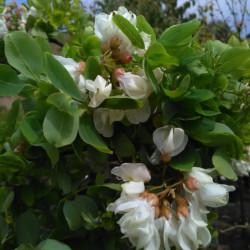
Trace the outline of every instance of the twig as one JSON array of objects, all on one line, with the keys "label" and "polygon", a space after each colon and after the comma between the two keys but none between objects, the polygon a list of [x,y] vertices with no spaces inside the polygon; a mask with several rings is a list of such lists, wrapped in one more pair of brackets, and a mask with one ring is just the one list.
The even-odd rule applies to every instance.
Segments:
[{"label": "twig", "polygon": [[248,229],[250,229],[250,225],[247,223],[244,225],[235,225],[225,229],[219,230],[220,233],[225,233],[239,228]]},{"label": "twig", "polygon": [[65,45],[56,39],[54,38],[49,38],[49,41],[60,46],[61,47],[62,47],[64,46]]}]

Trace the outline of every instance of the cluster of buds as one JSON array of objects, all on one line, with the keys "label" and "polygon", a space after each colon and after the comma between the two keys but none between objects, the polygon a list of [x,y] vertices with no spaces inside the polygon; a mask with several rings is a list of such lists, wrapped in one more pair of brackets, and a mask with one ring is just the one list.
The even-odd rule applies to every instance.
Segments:
[{"label": "cluster of buds", "polygon": [[132,61],[133,58],[130,52],[128,51],[121,51],[120,48],[122,44],[122,42],[118,36],[113,36],[110,41],[110,43],[106,42],[102,42],[101,46],[101,50],[104,55],[109,53],[110,52],[111,52],[111,56],[115,61],[118,64],[127,64]]}]

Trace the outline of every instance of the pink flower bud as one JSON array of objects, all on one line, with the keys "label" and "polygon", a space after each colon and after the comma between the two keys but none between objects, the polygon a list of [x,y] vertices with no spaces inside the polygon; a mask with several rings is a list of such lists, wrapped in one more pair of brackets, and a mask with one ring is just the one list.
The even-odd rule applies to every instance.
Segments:
[{"label": "pink flower bud", "polygon": [[83,61],[79,62],[78,63],[80,71],[81,74],[84,74],[85,68],[86,63]]},{"label": "pink flower bud", "polygon": [[170,202],[166,199],[165,198],[162,202],[162,206],[166,207],[170,207]]},{"label": "pink flower bud", "polygon": [[196,179],[192,177],[188,177],[184,182],[186,186],[190,191],[194,191],[198,190],[198,188],[197,183],[198,183],[197,179]]},{"label": "pink flower bud", "polygon": [[176,213],[179,218],[181,215],[185,217],[187,217],[187,215],[190,211],[189,207],[186,205],[179,205],[178,207],[177,205]]},{"label": "pink flower bud", "polygon": [[167,163],[171,161],[171,156],[168,154],[161,154],[160,157],[161,161],[165,163]]},{"label": "pink flower bud", "polygon": [[108,42],[102,42],[101,45],[101,50],[103,54],[107,51],[109,50],[109,46]]},{"label": "pink flower bud", "polygon": [[121,52],[119,48],[116,49],[115,48],[112,52],[112,55],[111,55],[113,59],[119,59],[121,55]]},{"label": "pink flower bud", "polygon": [[128,51],[124,51],[126,52],[122,52],[119,59],[118,60],[119,63],[122,64],[127,64],[132,61],[133,58],[130,52]]},{"label": "pink flower bud", "polygon": [[5,20],[8,21],[10,20],[10,16],[6,15],[4,15]]},{"label": "pink flower bud", "polygon": [[183,205],[184,206],[188,206],[188,201],[183,197],[179,196],[178,195],[175,199],[177,207]]},{"label": "pink flower bud", "polygon": [[113,51],[114,50],[120,47],[121,43],[121,42],[118,36],[113,36],[110,41],[110,47]]},{"label": "pink flower bud", "polygon": [[147,197],[147,201],[150,202],[151,202],[151,206],[155,206],[155,207],[159,205],[159,199],[157,195],[153,193],[149,193]]},{"label": "pink flower bud", "polygon": [[147,190],[145,190],[141,193],[140,193],[139,197],[143,198],[147,198],[147,197],[149,193]]},{"label": "pink flower bud", "polygon": [[170,209],[166,206],[162,206],[161,209],[161,215],[163,218],[164,216],[166,220],[169,220],[172,215],[172,213]]},{"label": "pink flower bud", "polygon": [[12,12],[12,10],[9,6],[5,8],[6,13],[8,13]]},{"label": "pink flower bud", "polygon": [[120,76],[125,74],[125,70],[122,68],[116,68],[114,72],[114,76],[117,81],[119,81],[118,77],[119,79],[119,75]]},{"label": "pink flower bud", "polygon": [[18,5],[18,3],[14,0],[13,1],[13,2],[16,8]]}]

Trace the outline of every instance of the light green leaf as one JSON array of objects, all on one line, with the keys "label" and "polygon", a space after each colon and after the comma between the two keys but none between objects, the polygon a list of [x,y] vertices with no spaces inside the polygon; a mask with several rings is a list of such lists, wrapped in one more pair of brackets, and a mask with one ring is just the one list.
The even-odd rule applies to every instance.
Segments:
[{"label": "light green leaf", "polygon": [[139,48],[144,49],[144,42],[139,32],[127,19],[122,16],[118,14],[115,14],[113,18],[114,23],[118,26],[118,27],[128,38],[135,47]]},{"label": "light green leaf", "polygon": [[47,39],[41,36],[37,36],[35,39],[38,43],[41,48],[41,49],[43,52],[47,52],[52,54],[52,50],[50,45]]},{"label": "light green leaf", "polygon": [[69,114],[73,116],[77,114],[78,110],[78,106],[73,101],[72,103],[72,98],[68,95],[64,93],[55,93],[51,95],[47,98],[47,103],[49,103],[57,107],[59,110]]},{"label": "light green leaf", "polygon": [[176,90],[169,90],[165,89],[162,85],[164,93],[168,96],[172,98],[176,98],[184,94],[187,90],[189,86],[190,80],[190,76],[188,75],[186,75],[182,80],[179,86]]},{"label": "light green leaf", "polygon": [[227,154],[223,148],[220,148],[216,150],[212,157],[212,161],[215,168],[219,173],[227,178],[234,180],[234,181],[237,180],[237,176],[232,167],[232,163],[230,158]]},{"label": "light green leaf", "polygon": [[86,143],[92,146],[98,150],[102,152],[112,154],[112,152],[107,146],[100,135],[96,130],[92,120],[92,118],[89,114],[85,113],[84,113],[80,119],[79,132],[81,139]]},{"label": "light green leaf", "polygon": [[152,41],[156,41],[156,38],[155,33],[153,29],[150,24],[146,21],[145,17],[141,15],[137,16],[136,26],[139,32],[143,32],[142,31],[150,35],[151,35],[151,39]]},{"label": "light green leaf", "polygon": [[173,65],[178,66],[179,64],[179,62],[177,58],[168,54],[162,44],[158,43],[153,43],[155,44],[151,45],[144,56],[147,58],[149,63],[152,67],[152,68],[156,68],[162,66],[169,65]]},{"label": "light green leaf", "polygon": [[165,48],[175,48],[181,46],[183,46],[187,44],[191,41],[192,35],[197,29],[200,24],[200,22],[196,20],[194,21],[192,21],[180,24],[174,25],[169,28],[165,31],[163,33],[158,40],[158,42],[162,44]]},{"label": "light green leaf", "polygon": [[10,65],[14,67],[24,75],[35,80],[39,79],[40,75],[44,72],[43,53],[39,45],[35,39],[33,39],[28,33],[17,31],[13,31],[9,35],[5,37],[5,54]]},{"label": "light green leaf", "polygon": [[14,96],[18,94],[25,86],[26,85],[22,82],[20,80],[17,75],[15,71],[8,66],[9,65],[0,64],[0,96]]},{"label": "light green leaf", "polygon": [[43,139],[43,135],[42,126],[35,116],[23,116],[22,120],[21,121],[20,126],[22,133],[29,143],[34,144],[41,142]]},{"label": "light green leaf", "polygon": [[68,72],[62,64],[50,54],[46,52],[46,72],[53,85],[57,88],[61,90],[77,100],[82,100],[82,98],[74,81]]},{"label": "light green leaf", "polygon": [[36,248],[38,250],[71,250],[71,248],[65,244],[60,242],[56,240],[50,239],[46,239],[48,240],[45,240],[39,243]]},{"label": "light green leaf", "polygon": [[17,243],[20,244],[36,244],[39,236],[40,230],[40,226],[38,218],[34,215],[34,213],[29,210],[20,215],[16,222],[16,233]]},{"label": "light green leaf", "polygon": [[99,62],[96,57],[92,56],[91,56],[87,59],[85,67],[85,72],[84,74],[86,79],[95,80],[95,79],[98,75],[102,75],[101,67],[100,66]]},{"label": "light green leaf", "polygon": [[102,55],[101,48],[100,50],[101,44],[101,43],[100,39],[96,36],[90,36],[86,38],[83,43],[83,49],[84,53],[87,57],[90,56],[98,56]]},{"label": "light green leaf", "polygon": [[75,139],[77,134],[79,123],[79,119],[78,115],[72,116],[64,112],[59,111],[56,107],[51,107],[47,112],[43,123],[43,127],[44,135],[48,142],[56,147],[60,147],[71,144]]},{"label": "light green leaf", "polygon": [[101,107],[111,109],[135,109],[140,108],[143,106],[143,102],[129,97],[123,96],[112,96],[108,98],[104,100],[104,101],[101,105]]}]

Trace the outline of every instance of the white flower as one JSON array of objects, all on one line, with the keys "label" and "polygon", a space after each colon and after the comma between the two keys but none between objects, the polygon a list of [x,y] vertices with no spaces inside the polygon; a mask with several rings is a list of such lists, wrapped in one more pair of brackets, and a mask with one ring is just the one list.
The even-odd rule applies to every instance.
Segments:
[{"label": "white flower", "polygon": [[166,154],[170,156],[171,157],[175,156],[184,150],[185,147],[187,143],[188,139],[187,135],[185,134],[183,129],[179,128],[175,128],[175,127],[171,125],[167,125],[156,129],[153,133],[153,141],[154,143],[162,154]]},{"label": "white flower", "polygon": [[114,127],[113,123],[117,121],[121,121],[122,120],[124,115],[124,111],[122,110],[117,110],[101,108],[98,108],[94,110],[93,119],[95,127],[99,133],[103,135],[105,137],[111,137],[113,134]]},{"label": "white flower", "polygon": [[90,80],[86,80],[86,89],[87,89],[91,92],[89,93],[91,100],[89,104],[90,107],[97,107],[107,98],[108,98],[111,92],[112,88],[112,84],[108,84],[106,87],[107,82],[106,81],[102,76],[98,75],[94,81]]},{"label": "white flower", "polygon": [[83,74],[83,70],[80,64],[76,62],[71,58],[67,58],[60,56],[53,55],[55,59],[56,59],[63,65],[75,82],[84,99],[87,98],[86,91],[86,86],[85,80],[82,74]]},{"label": "white flower", "polygon": [[151,94],[153,90],[147,78],[143,77],[139,75],[132,74],[131,72],[128,72],[124,74],[119,76],[118,75],[118,79],[121,87],[129,97],[136,99],[142,100],[146,98]]},{"label": "white flower", "polygon": [[140,163],[123,163],[121,166],[113,168],[111,171],[112,174],[116,175],[118,179],[122,179],[124,181],[147,182],[151,179],[151,176],[147,168],[144,164]]},{"label": "white flower", "polygon": [[122,195],[137,196],[145,190],[144,183],[144,182],[148,182],[151,178],[151,176],[148,170],[144,164],[140,163],[123,163],[121,166],[113,168],[111,171],[112,174],[116,175],[118,179],[122,179],[124,181],[130,181],[123,184],[122,185],[123,192]]},{"label": "white flower", "polygon": [[[110,15],[103,13],[98,14],[95,19],[95,33],[96,35],[101,41],[110,43],[110,41],[112,37],[117,36],[121,41],[121,48],[120,46],[121,51],[128,51],[131,53],[136,53],[142,57],[145,52],[145,50],[141,49],[137,49],[133,46],[128,38],[116,25],[113,21],[112,19],[114,15],[115,14],[113,13],[122,15],[125,18],[136,28],[136,15],[133,13],[127,10],[125,7],[121,6],[118,10],[111,13]],[[151,42],[151,36],[141,31],[141,35],[145,45],[145,49],[147,49]]]},{"label": "white flower", "polygon": [[8,33],[9,32],[6,25],[6,21],[4,16],[6,12],[6,9],[4,9],[3,13],[0,13],[0,39],[4,38]]},{"label": "white flower", "polygon": [[37,18],[40,18],[42,15],[42,13],[38,13],[37,9],[33,6],[32,5],[29,11],[29,15],[31,15]]},{"label": "white flower", "polygon": [[25,32],[26,30],[25,26],[27,22],[27,20],[29,16],[30,15],[35,16],[33,17],[39,18],[43,15],[42,14],[37,12],[37,9],[35,7],[31,6],[30,10],[26,10],[28,9],[23,5],[22,4],[20,8],[21,10],[21,18],[18,29]]},{"label": "white flower", "polygon": [[143,107],[137,109],[133,109],[125,110],[125,114],[129,122],[131,122],[133,124],[137,124],[145,122],[149,119],[151,113],[150,106],[147,100],[144,100],[143,103]]},{"label": "white flower", "polygon": [[249,176],[250,168],[250,163],[245,161],[241,160],[232,159],[232,165],[237,175],[242,177],[243,176]]},{"label": "white flower", "polygon": [[[192,177],[196,179],[197,181],[197,190],[194,192],[201,203],[206,206],[214,207],[218,207],[225,206],[228,202],[229,196],[228,192],[234,191],[236,187],[222,184],[218,184],[213,182],[213,178],[208,174],[215,170],[213,169],[204,169],[196,167],[193,167],[191,171],[187,175],[186,173],[186,177]],[[190,193],[190,192],[184,184],[184,186],[185,190]]]}]

